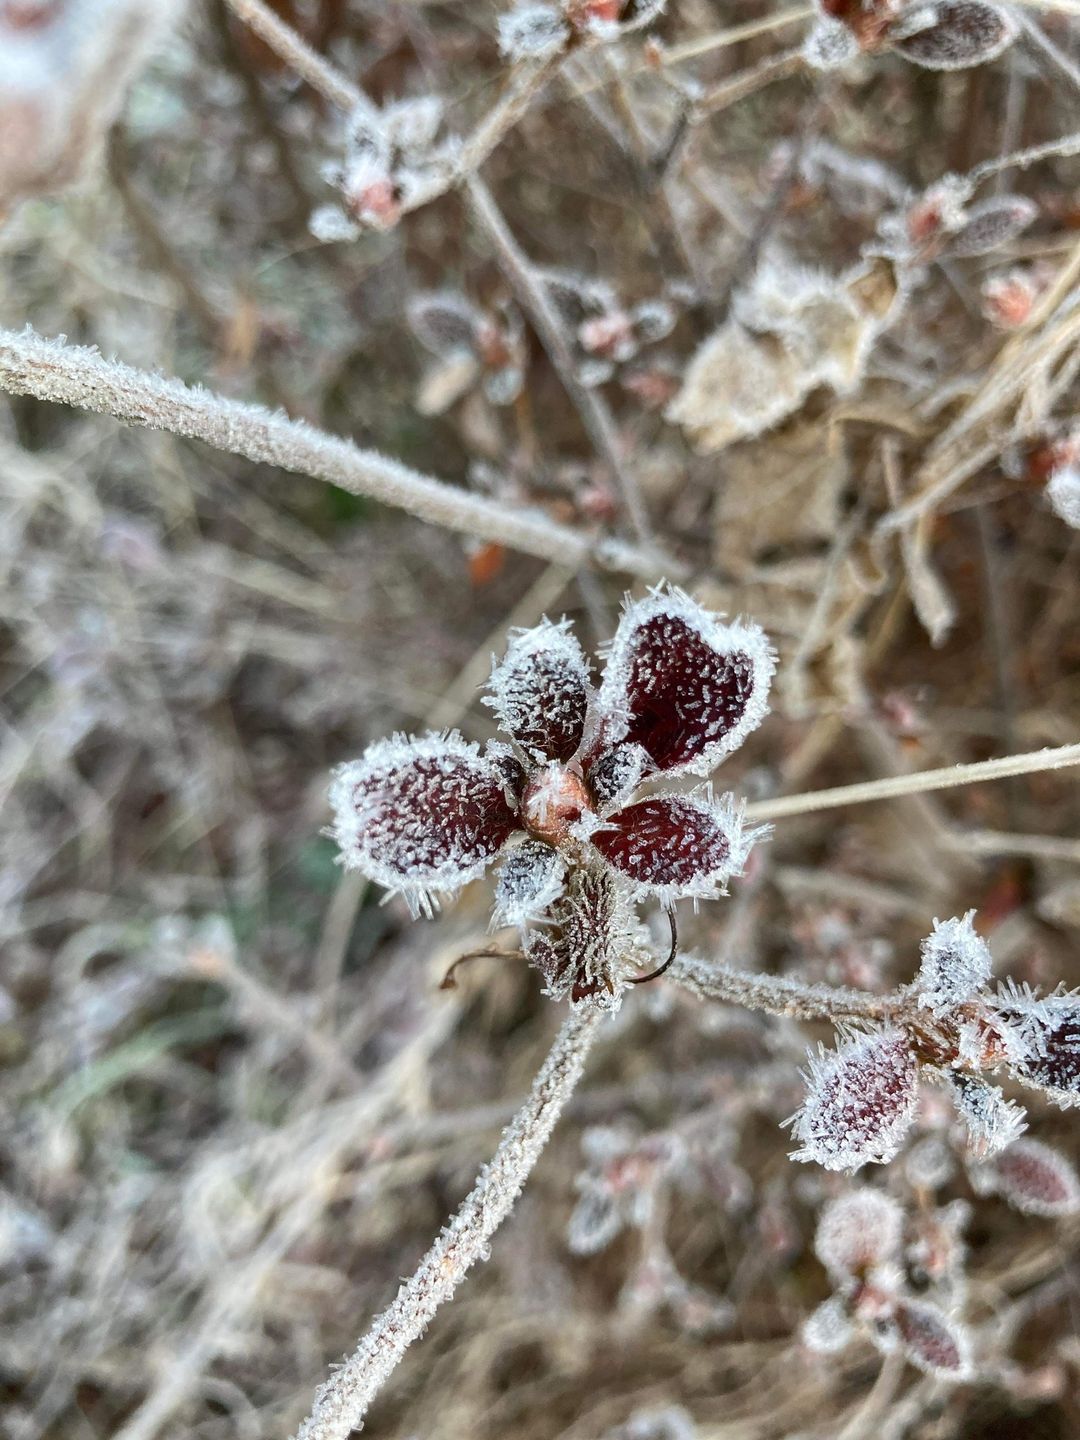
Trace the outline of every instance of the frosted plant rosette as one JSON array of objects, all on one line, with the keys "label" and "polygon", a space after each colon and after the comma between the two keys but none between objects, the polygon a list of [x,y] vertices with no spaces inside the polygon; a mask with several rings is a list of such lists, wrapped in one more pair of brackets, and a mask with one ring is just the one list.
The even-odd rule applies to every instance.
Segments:
[{"label": "frosted plant rosette", "polygon": [[552,996],[614,1004],[634,969],[652,959],[635,907],[650,897],[669,909],[679,898],[714,899],[741,870],[759,832],[744,828],[741,808],[730,794],[716,799],[708,786],[686,794],[664,790],[641,794],[646,781],[710,773],[764,718],[775,658],[761,629],[746,622],[726,623],[678,590],[662,587],[625,607],[598,687],[567,619],[513,632],[505,656],[494,664],[486,699],[507,739],[481,749],[455,733],[383,740],[335,773],[330,796],[343,864],[406,898],[414,914],[427,913],[481,874],[501,854],[493,924],[518,926],[528,958],[543,972]]}]

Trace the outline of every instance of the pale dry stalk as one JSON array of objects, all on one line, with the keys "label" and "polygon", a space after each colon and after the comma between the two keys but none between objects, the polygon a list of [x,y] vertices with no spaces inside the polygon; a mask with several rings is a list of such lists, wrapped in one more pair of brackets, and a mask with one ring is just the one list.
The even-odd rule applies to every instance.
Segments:
[{"label": "pale dry stalk", "polygon": [[318,1389],[312,1411],[298,1431],[295,1440],[346,1440],[352,1430],[359,1428],[370,1405],[411,1344],[421,1336],[441,1305],[450,1299],[466,1274],[477,1261],[486,1258],[489,1240],[509,1214],[582,1073],[586,1057],[604,1015],[599,1009],[578,1007],[566,1018],[521,1110],[507,1128],[490,1164],[485,1167],[457,1212],[389,1306],[374,1322],[352,1356]]},{"label": "pale dry stalk", "polygon": [[594,538],[533,512],[465,492],[384,456],[260,406],[236,401],[104,358],[94,350],[44,338],[29,328],[21,332],[0,329],[0,389],[113,416],[119,420],[206,442],[219,450],[325,481],[348,491],[402,509],[423,521],[488,540],[572,569],[593,563],[655,582],[665,571],[655,556],[638,546]]}]

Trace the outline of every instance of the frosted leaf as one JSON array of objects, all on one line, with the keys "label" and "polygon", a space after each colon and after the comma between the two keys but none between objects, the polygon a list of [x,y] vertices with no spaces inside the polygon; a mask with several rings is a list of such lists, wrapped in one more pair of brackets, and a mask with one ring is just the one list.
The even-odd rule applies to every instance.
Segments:
[{"label": "frosted leaf", "polygon": [[763,632],[756,625],[739,622],[727,624],[678,589],[657,587],[645,599],[628,603],[608,652],[597,708],[609,720],[610,730],[603,736],[604,742],[621,741],[642,745],[659,771],[708,774],[760,724],[768,710],[768,694],[776,659]]},{"label": "frosted leaf", "polygon": [[532,629],[512,631],[506,655],[494,665],[488,685],[490,693],[482,702],[494,710],[500,727],[509,734],[537,761],[547,759],[567,761],[581,743],[589,694],[589,668],[567,619],[557,624],[545,619]]},{"label": "frosted leaf", "polygon": [[1011,1073],[1018,1079],[1040,1090],[1061,1107],[1068,1108],[1080,1104],[1080,996],[1073,994],[1050,995],[1040,998],[1015,990],[1003,993],[997,1004],[1005,1020],[1017,1028],[1021,1040],[1010,1063]]},{"label": "frosted leaf", "polygon": [[957,1382],[971,1377],[970,1344],[966,1330],[933,1305],[904,1299],[896,1303],[892,1319],[900,1345],[908,1360],[925,1373],[939,1379]]},{"label": "frosted leaf", "polygon": [[850,1278],[864,1278],[879,1265],[895,1261],[899,1252],[903,1223],[903,1211],[896,1201],[881,1191],[863,1188],[831,1199],[823,1209],[815,1234],[815,1253],[836,1281],[842,1282]]},{"label": "frosted leaf", "polygon": [[540,4],[517,6],[499,18],[498,27],[500,51],[509,59],[516,62],[546,60],[562,52],[570,38],[570,30],[556,6]]},{"label": "frosted leaf", "polygon": [[494,926],[503,925],[524,926],[544,915],[563,892],[566,870],[565,863],[557,850],[543,842],[529,840],[511,850],[499,869],[495,893]]},{"label": "frosted leaf", "polygon": [[[1016,23],[998,8],[982,0],[933,0],[932,4],[915,5],[904,19],[904,29],[909,32],[893,39],[894,47],[910,61],[924,67],[939,70],[953,70],[971,67],[994,59],[1012,44],[1018,33]],[[926,23],[913,30],[923,19]]]},{"label": "frosted leaf", "polygon": [[443,414],[474,387],[480,374],[480,367],[474,356],[466,352],[461,352],[436,365],[426,374],[418,388],[415,401],[416,409],[421,415],[430,416]]},{"label": "frosted leaf", "polygon": [[606,1248],[624,1228],[625,1220],[613,1195],[603,1186],[589,1184],[583,1191],[569,1219],[567,1230],[567,1244],[572,1253],[579,1255],[595,1254]]},{"label": "frosted leaf", "polygon": [[990,198],[969,208],[962,228],[952,236],[943,253],[951,258],[982,255],[1010,242],[1032,223],[1038,214],[1038,206],[1024,196],[1004,195]]},{"label": "frosted leaf", "polygon": [[1026,1113],[1023,1108],[1007,1100],[1000,1089],[980,1077],[954,1072],[949,1076],[958,1115],[966,1128],[969,1149],[979,1159],[992,1157],[1013,1143],[1026,1128]]},{"label": "frosted leaf", "polygon": [[345,213],[339,205],[331,203],[317,207],[308,219],[308,229],[315,239],[325,244],[351,241],[357,239],[361,233],[359,228]]},{"label": "frosted leaf", "polygon": [[656,795],[630,805],[612,815],[589,838],[604,860],[632,883],[636,896],[653,895],[666,905],[680,898],[716,898],[729,878],[741,873],[750,849],[759,832],[744,832],[741,812],[730,795],[717,802],[705,797],[678,795]]},{"label": "frosted leaf", "polygon": [[675,309],[667,300],[654,299],[641,302],[633,308],[632,317],[635,331],[640,344],[652,344],[666,337],[674,328],[677,317]]},{"label": "frosted leaf", "polygon": [[587,778],[599,811],[605,813],[625,805],[650,771],[654,769],[650,756],[641,745],[622,743],[603,753],[588,768]]},{"label": "frosted leaf", "polygon": [[589,358],[580,363],[577,368],[577,377],[580,383],[587,389],[593,389],[608,382],[615,374],[615,366],[611,361],[594,358]]},{"label": "frosted leaf", "polygon": [[855,1332],[854,1327],[842,1297],[834,1295],[817,1307],[804,1322],[801,1331],[801,1339],[808,1349],[819,1354],[833,1354],[841,1352],[850,1344]]},{"label": "frosted leaf", "polygon": [[894,1158],[913,1124],[918,1095],[918,1065],[904,1030],[892,1027],[857,1036],[834,1051],[811,1055],[807,1099],[792,1120],[792,1134],[802,1147],[791,1155],[799,1161],[814,1161],[831,1170],[856,1170],[866,1163],[884,1163]]},{"label": "frosted leaf", "polygon": [[442,99],[433,95],[425,95],[393,102],[383,110],[382,121],[391,143],[410,159],[421,156],[434,145],[444,114],[444,105]]},{"label": "frosted leaf", "polygon": [[1050,1218],[1074,1214],[1080,1211],[1080,1181],[1070,1163],[1051,1147],[1030,1138],[1023,1138],[1016,1141],[972,1175],[982,1193],[996,1191],[1012,1206],[1023,1213]]},{"label": "frosted leaf", "polygon": [[973,925],[974,910],[961,917],[941,922],[935,919],[933,933],[921,944],[921,964],[915,983],[921,1005],[939,1016],[974,996],[985,987],[991,976],[992,958],[987,944],[976,932]]},{"label": "frosted leaf", "polygon": [[335,818],[331,832],[340,847],[343,864],[393,891],[402,891],[415,913],[432,911],[434,897],[455,891],[480,875],[518,825],[515,797],[508,792],[504,770],[497,760],[454,733],[411,739],[401,736],[372,745],[359,760],[337,767],[329,795]]},{"label": "frosted leaf", "polygon": [[762,264],[748,286],[736,295],[731,317],[700,345],[687,367],[682,387],[665,412],[668,420],[685,428],[699,453],[712,453],[739,440],[759,435],[798,409],[811,391],[824,384],[841,393],[850,392],[860,380],[871,345],[881,327],[882,316],[863,304],[860,283],[865,273],[836,277],[775,259]]},{"label": "frosted leaf", "polygon": [[417,295],[410,300],[407,309],[407,316],[410,327],[418,340],[436,355],[445,358],[464,351],[472,353],[475,347],[475,333],[481,318],[477,309],[462,296],[451,291],[441,291]]},{"label": "frosted leaf", "polygon": [[548,993],[556,1000],[568,996],[574,1002],[589,1000],[606,1008],[614,1008],[618,1003],[627,965],[646,953],[644,935],[633,912],[627,892],[610,872],[597,867],[573,869],[564,895],[552,906],[544,929],[526,933],[525,948],[528,959],[545,977]]},{"label": "frosted leaf", "polygon": [[830,70],[840,68],[849,63],[861,52],[857,38],[849,28],[840,21],[828,15],[819,16],[804,40],[802,54],[807,65],[816,70]]},{"label": "frosted leaf", "polygon": [[1051,474],[1046,487],[1046,495],[1052,509],[1058,517],[1074,528],[1080,529],[1080,467],[1072,464],[1056,468]]},{"label": "frosted leaf", "polygon": [[519,397],[524,385],[525,373],[522,367],[517,365],[508,365],[501,369],[486,374],[483,384],[484,394],[491,404],[500,407],[512,404]]}]

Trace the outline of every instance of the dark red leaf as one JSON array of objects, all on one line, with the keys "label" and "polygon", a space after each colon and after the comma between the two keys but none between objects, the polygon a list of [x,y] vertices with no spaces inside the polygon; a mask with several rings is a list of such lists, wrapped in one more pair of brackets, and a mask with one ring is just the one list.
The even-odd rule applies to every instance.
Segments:
[{"label": "dark red leaf", "polygon": [[740,819],[730,804],[715,804],[685,796],[656,795],[619,810],[591,837],[592,843],[609,864],[633,881],[641,891],[655,892],[666,901],[686,896],[713,897],[726,879],[742,870],[751,839],[742,833]]},{"label": "dark red leaf", "polygon": [[335,817],[334,830],[345,864],[390,889],[402,891],[416,910],[431,911],[433,894],[453,891],[479,875],[519,824],[515,800],[498,757],[484,756],[457,736],[430,735],[413,741],[400,737],[371,746],[361,759],[338,768],[330,794]]},{"label": "dark red leaf", "polygon": [[910,1361],[926,1373],[939,1378],[957,1380],[966,1378],[970,1371],[966,1338],[963,1331],[934,1306],[925,1303],[902,1300],[895,1306],[894,1321],[903,1348]]},{"label": "dark red leaf", "polygon": [[765,713],[774,660],[761,630],[749,624],[725,624],[678,590],[653,594],[627,607],[610,649],[598,709],[607,717],[617,717],[601,740],[641,744],[659,770],[708,773],[759,724]]},{"label": "dark red leaf", "polygon": [[504,658],[494,666],[489,683],[489,696],[483,702],[494,710],[501,727],[536,760],[567,761],[577,750],[582,739],[589,694],[588,665],[567,621],[556,624],[546,620],[531,629],[514,632]]}]

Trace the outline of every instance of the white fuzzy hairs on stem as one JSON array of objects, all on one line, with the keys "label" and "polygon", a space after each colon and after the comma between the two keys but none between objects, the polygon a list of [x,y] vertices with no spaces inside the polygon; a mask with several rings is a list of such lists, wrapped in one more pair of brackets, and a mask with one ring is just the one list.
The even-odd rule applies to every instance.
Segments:
[{"label": "white fuzzy hairs on stem", "polygon": [[359,1428],[370,1405],[411,1344],[421,1336],[441,1305],[449,1300],[472,1265],[486,1257],[489,1240],[508,1215],[545,1146],[555,1124],[581,1076],[586,1057],[604,1014],[598,1008],[578,1007],[565,1020],[523,1106],[506,1129],[491,1161],[481,1172],[472,1190],[387,1309],[376,1318],[354,1353],[319,1387],[311,1413],[297,1431],[295,1440],[346,1440],[352,1431]]}]

